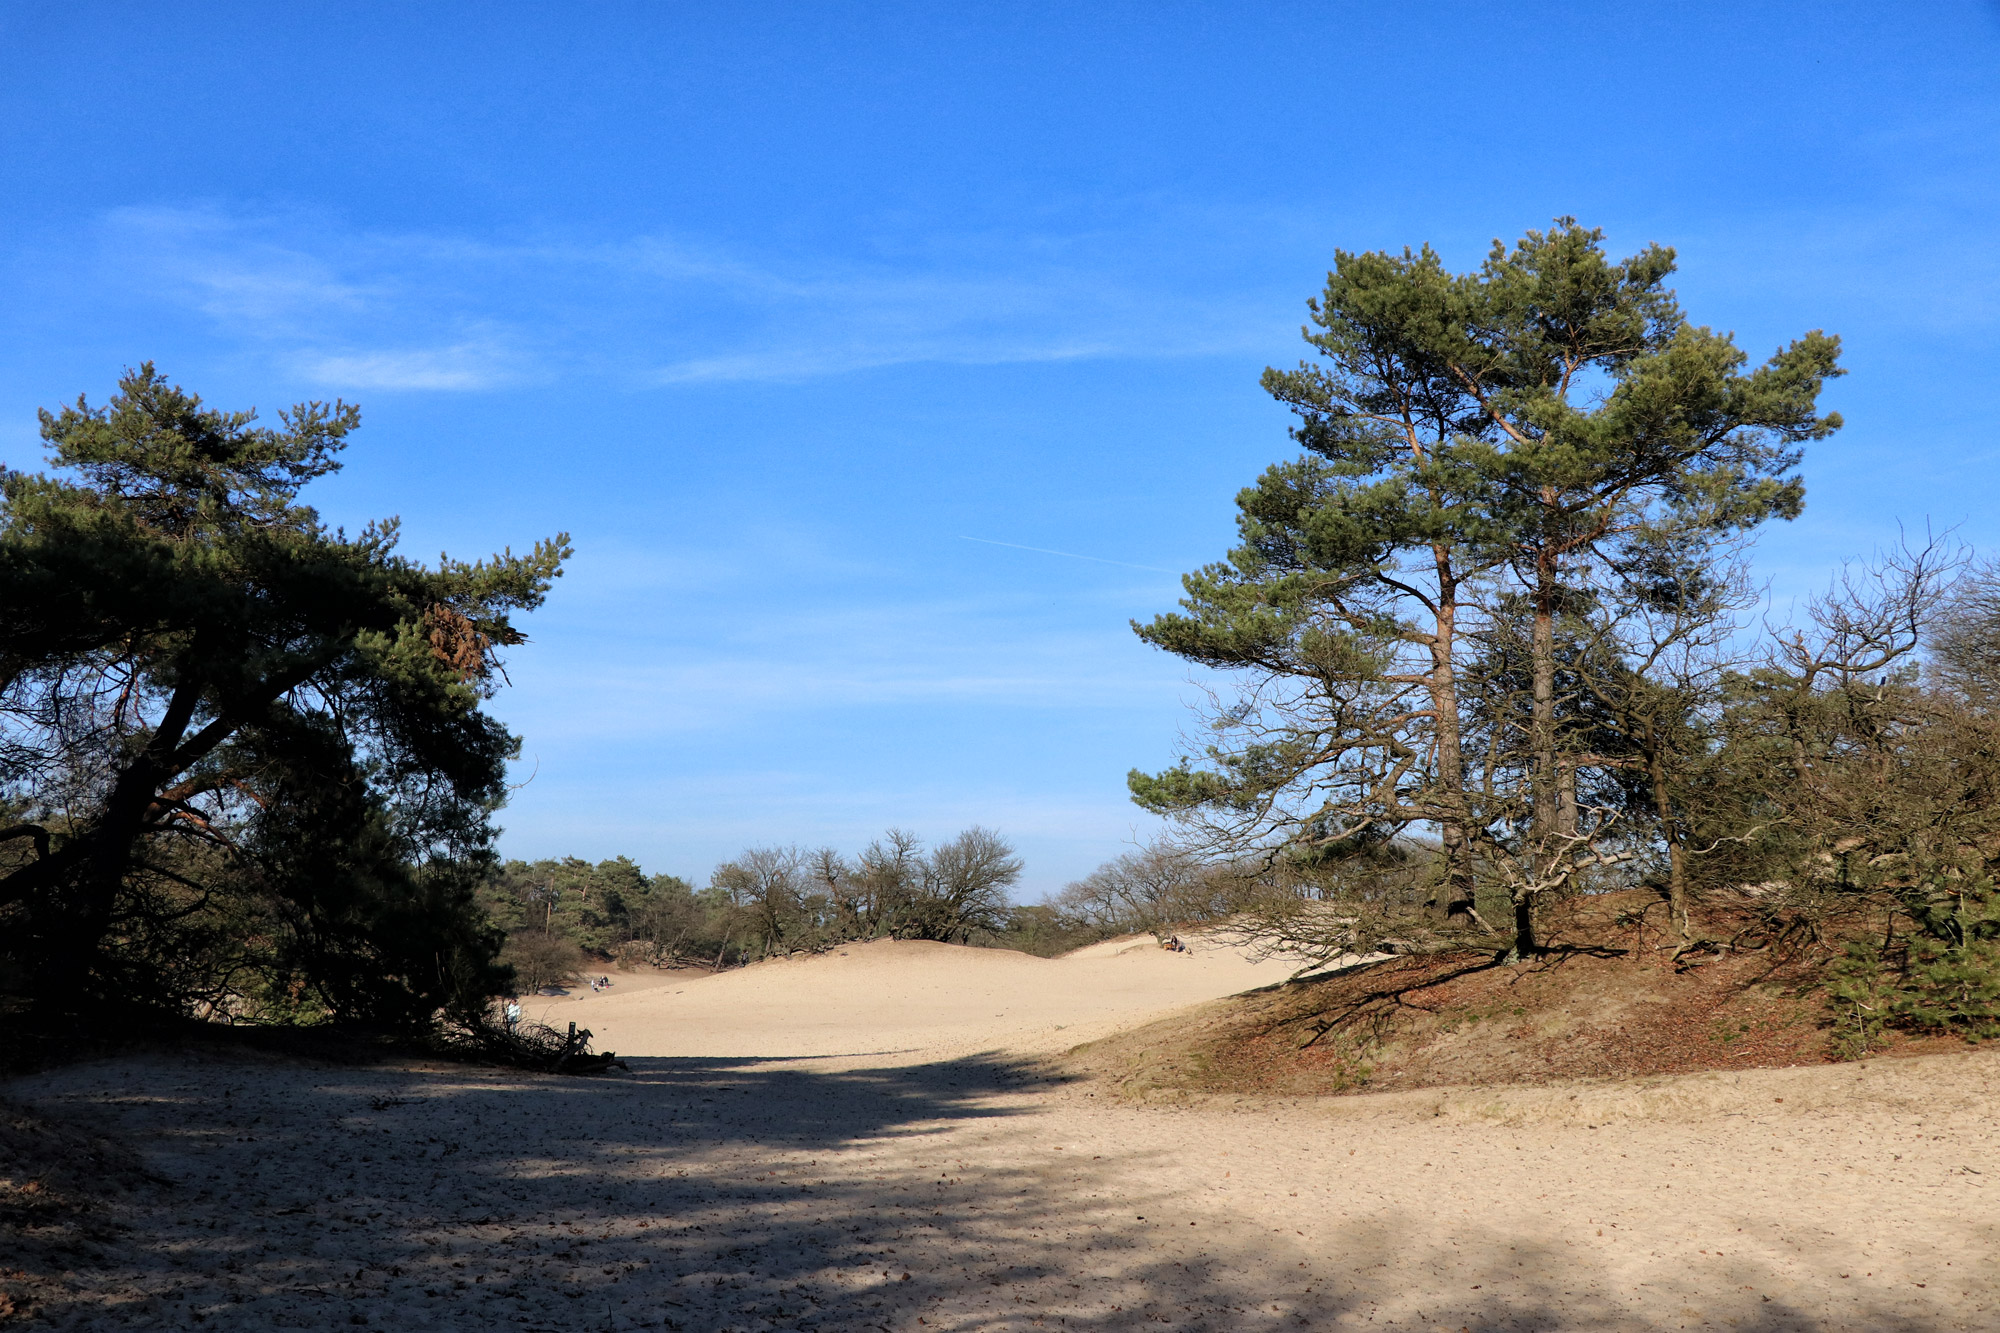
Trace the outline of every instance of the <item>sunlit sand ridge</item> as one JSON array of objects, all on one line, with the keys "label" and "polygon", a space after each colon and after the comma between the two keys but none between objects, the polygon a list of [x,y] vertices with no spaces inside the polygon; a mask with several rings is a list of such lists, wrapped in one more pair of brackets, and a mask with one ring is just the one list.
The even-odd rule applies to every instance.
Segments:
[{"label": "sunlit sand ridge", "polygon": [[177,1187],[123,1208],[102,1269],[79,1264],[77,1302],[53,1312],[56,1327],[548,1329],[1302,1329],[1384,1324],[1443,1329],[1991,1328],[1998,1318],[1990,1257],[2000,1240],[2000,1135],[1992,1119],[2000,1061],[1988,1053],[1573,1087],[1467,1090],[1181,1108],[1118,1104],[1028,1056],[1284,974],[1223,952],[1100,949],[1056,962],[934,945],[876,945],[692,980],[620,978],[609,993],[548,1002],[550,1021],[577,1021],[633,1060],[632,1074],[585,1081],[411,1065],[360,1071],[227,1061],[115,1060],[19,1079],[7,1092],[49,1113],[98,1118]]},{"label": "sunlit sand ridge", "polygon": [[1295,966],[1279,961],[1252,962],[1240,952],[1192,938],[1185,952],[1169,952],[1149,937],[1109,941],[1052,961],[1014,952],[922,942],[884,941],[849,946],[825,955],[767,962],[743,969],[628,992],[615,982],[610,991],[538,1006],[546,1021],[573,1020],[593,1031],[597,1048],[644,1056],[891,1057],[934,1059],[999,1048],[1018,1053],[1056,1051],[1194,1003],[1285,980]]}]

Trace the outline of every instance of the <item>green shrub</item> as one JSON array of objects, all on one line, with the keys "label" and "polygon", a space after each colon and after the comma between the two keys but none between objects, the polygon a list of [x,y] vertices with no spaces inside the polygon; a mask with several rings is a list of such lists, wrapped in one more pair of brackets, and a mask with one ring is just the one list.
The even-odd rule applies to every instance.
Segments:
[{"label": "green shrub", "polygon": [[1833,1015],[1832,1055],[1839,1060],[1852,1060],[1868,1054],[1880,1040],[1891,1012],[1895,989],[1886,974],[1881,949],[1871,942],[1849,941],[1842,956],[1828,970],[1828,1003]]},{"label": "green shrub", "polygon": [[1923,1033],[1954,1033],[1973,1041],[2000,1037],[2000,892],[1988,880],[1937,883],[1905,904],[1918,929],[1882,945],[1852,941],[1827,971],[1829,1005],[1834,1017],[1833,1052],[1838,1059],[1853,1059],[1874,1049],[1887,1025]]},{"label": "green shrub", "polygon": [[1932,938],[1916,938],[1909,946],[1903,983],[1892,1005],[1895,1016],[1909,1027],[1925,1031],[1957,1031],[1972,1041],[2000,1036],[2000,942],[1974,937],[1957,946]]}]

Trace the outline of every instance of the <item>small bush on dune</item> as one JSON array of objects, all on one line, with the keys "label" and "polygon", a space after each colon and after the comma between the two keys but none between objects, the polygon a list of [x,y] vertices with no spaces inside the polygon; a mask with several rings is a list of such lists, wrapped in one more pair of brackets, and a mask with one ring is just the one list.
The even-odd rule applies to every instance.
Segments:
[{"label": "small bush on dune", "polygon": [[571,939],[529,931],[517,933],[509,937],[499,956],[499,961],[513,970],[517,993],[533,994],[553,986],[562,986],[574,981],[584,968],[586,959],[582,948]]},{"label": "small bush on dune", "polygon": [[1833,1022],[1830,1049],[1836,1059],[1855,1060],[1871,1052],[1879,1044],[1890,1017],[1895,991],[1885,975],[1880,947],[1872,942],[1850,941],[1827,971],[1828,1006]]}]

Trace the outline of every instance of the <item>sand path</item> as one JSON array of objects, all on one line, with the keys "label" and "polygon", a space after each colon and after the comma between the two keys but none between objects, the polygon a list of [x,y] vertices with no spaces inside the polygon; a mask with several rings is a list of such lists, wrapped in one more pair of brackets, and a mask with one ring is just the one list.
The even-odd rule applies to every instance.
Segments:
[{"label": "sand path", "polygon": [[1999,1323],[1992,1256],[2000,1237],[2000,1133],[1992,1122],[2000,1059],[1982,1054],[1590,1086],[1173,1107],[1105,1103],[1089,1085],[1052,1081],[994,1036],[1034,1049],[1262,977],[1244,961],[1145,952],[1047,963],[965,950],[871,946],[872,952],[562,1003],[551,1017],[573,1016],[637,1058],[630,1077],[556,1080],[413,1066],[358,1071],[228,1062],[104,1061],[13,1082],[7,1095],[112,1126],[179,1187],[123,1214],[128,1230],[58,1326],[79,1328],[772,1329],[1291,1329],[1380,1325],[1452,1329],[1989,1329]]}]

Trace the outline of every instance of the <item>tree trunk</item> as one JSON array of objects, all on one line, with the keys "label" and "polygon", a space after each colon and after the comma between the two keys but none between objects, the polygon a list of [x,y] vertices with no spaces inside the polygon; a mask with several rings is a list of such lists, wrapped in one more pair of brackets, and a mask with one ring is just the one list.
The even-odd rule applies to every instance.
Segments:
[{"label": "tree trunk", "polygon": [[36,992],[50,996],[67,996],[98,957],[134,859],[135,848],[148,827],[163,786],[227,740],[245,720],[309,678],[319,664],[307,661],[264,681],[230,706],[218,708],[214,717],[191,737],[186,735],[200,704],[207,681],[191,664],[192,648],[179,665],[180,680],[154,732],[114,783],[99,819],[55,856],[42,858],[9,878],[10,887],[22,875],[49,900],[48,913],[36,927],[43,932],[34,969]]},{"label": "tree trunk", "polygon": [[1537,563],[1530,650],[1532,691],[1530,772],[1531,814],[1528,887],[1516,892],[1516,951],[1524,958],[1537,951],[1532,919],[1534,900],[1552,876],[1558,859],[1559,795],[1560,780],[1556,741],[1554,620],[1557,597],[1553,559],[1545,554]]},{"label": "tree trunk", "polygon": [[95,826],[65,850],[76,858],[67,893],[52,880],[46,893],[56,904],[44,925],[35,972],[35,992],[46,997],[72,994],[76,979],[87,972],[106,936],[138,841],[164,778],[171,776],[172,758],[193,716],[201,694],[199,677],[190,670],[174,693],[157,729],[117,779]]},{"label": "tree trunk", "polygon": [[1541,569],[1533,599],[1533,618],[1530,651],[1532,682],[1530,780],[1532,807],[1531,840],[1533,870],[1538,883],[1554,862],[1553,853],[1558,822],[1559,778],[1556,746],[1554,609],[1556,598],[1552,570]]},{"label": "tree trunk", "polygon": [[1525,959],[1534,955],[1538,950],[1533,917],[1534,894],[1518,890],[1514,896],[1514,911],[1515,941],[1512,952],[1517,959]]},{"label": "tree trunk", "polygon": [[1677,948],[1683,948],[1691,942],[1691,926],[1689,918],[1685,852],[1674,815],[1663,758],[1656,745],[1649,748],[1648,768],[1657,819],[1668,849],[1669,859],[1668,899]]},{"label": "tree trunk", "polygon": [[1435,918],[1447,924],[1467,922],[1472,916],[1475,892],[1472,851],[1464,819],[1465,794],[1459,711],[1455,675],[1456,580],[1451,571],[1448,548],[1434,548],[1438,571],[1439,601],[1432,647],[1433,661],[1430,691],[1437,732],[1437,782],[1450,812],[1438,822],[1445,865],[1445,880],[1432,904]]}]

